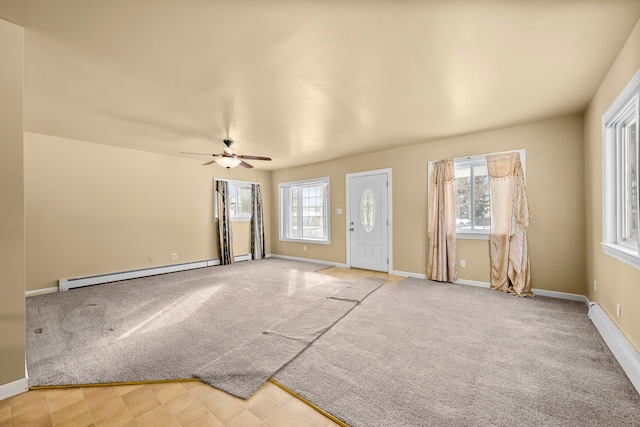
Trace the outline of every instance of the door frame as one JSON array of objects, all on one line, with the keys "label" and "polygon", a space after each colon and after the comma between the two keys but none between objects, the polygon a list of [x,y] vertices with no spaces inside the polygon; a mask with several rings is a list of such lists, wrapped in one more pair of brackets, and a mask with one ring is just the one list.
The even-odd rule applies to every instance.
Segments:
[{"label": "door frame", "polygon": [[345,174],[346,190],[346,199],[345,203],[346,209],[345,222],[346,244],[346,264],[347,268],[351,268],[351,234],[349,230],[350,226],[351,217],[350,180],[352,178],[372,175],[387,174],[387,216],[389,223],[387,230],[387,251],[389,260],[387,273],[392,273],[393,269],[393,244],[392,235],[393,225],[392,214],[393,210],[392,195],[392,168],[381,169]]}]

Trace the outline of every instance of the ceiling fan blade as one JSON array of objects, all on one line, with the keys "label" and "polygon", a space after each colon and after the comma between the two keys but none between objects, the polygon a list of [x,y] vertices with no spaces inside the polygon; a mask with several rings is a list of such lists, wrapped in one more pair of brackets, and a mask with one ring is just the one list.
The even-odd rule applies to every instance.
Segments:
[{"label": "ceiling fan blade", "polygon": [[200,155],[215,156],[219,156],[219,154],[204,153],[186,152],[179,152],[179,154],[183,154]]},{"label": "ceiling fan blade", "polygon": [[257,160],[261,160],[270,161],[273,160],[269,157],[259,156],[241,155],[240,155],[235,156],[241,159]]},{"label": "ceiling fan blade", "polygon": [[202,164],[203,166],[208,165],[215,163],[218,158],[216,156],[216,158],[210,161],[203,164]]},{"label": "ceiling fan blade", "polygon": [[[244,162],[245,161],[241,161],[240,165],[246,168],[253,168],[253,166],[248,163]],[[240,157],[242,156],[238,156],[236,157]]]}]

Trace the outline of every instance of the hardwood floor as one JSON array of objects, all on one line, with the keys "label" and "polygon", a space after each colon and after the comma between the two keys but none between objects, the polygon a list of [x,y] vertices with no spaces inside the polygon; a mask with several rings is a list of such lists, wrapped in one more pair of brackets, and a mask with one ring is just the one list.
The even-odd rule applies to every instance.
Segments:
[{"label": "hardwood floor", "polygon": [[398,283],[407,277],[394,275],[383,272],[373,271],[354,268],[329,267],[316,272],[346,279],[351,279],[356,280],[365,277],[379,277],[388,279],[387,280],[384,285],[392,285]]},{"label": "hardwood floor", "polygon": [[285,426],[308,427],[331,427],[339,425],[272,383],[266,383],[253,397],[246,401],[236,398],[200,382],[194,381],[133,385],[78,387],[70,388],[33,390],[0,402],[0,427],[38,427],[42,426],[71,427],[97,426],[148,427],[206,427],[256,427],[260,426],[277,427]]},{"label": "hardwood floor", "polygon": [[[32,390],[0,402],[0,427],[84,427],[88,426],[107,427],[188,427],[334,427],[340,425],[271,382],[266,383],[256,394],[246,401],[234,397],[198,381],[128,385],[80,387]],[[364,270],[331,267],[318,272],[323,274],[355,280],[364,277],[386,277],[389,285],[397,283],[405,277]]]}]

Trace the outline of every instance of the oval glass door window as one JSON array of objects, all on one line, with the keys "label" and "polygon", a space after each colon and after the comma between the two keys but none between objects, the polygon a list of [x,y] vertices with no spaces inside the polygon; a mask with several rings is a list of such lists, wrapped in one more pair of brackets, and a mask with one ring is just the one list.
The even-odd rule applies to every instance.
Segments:
[{"label": "oval glass door window", "polygon": [[374,228],[375,220],[376,208],[374,195],[370,188],[366,188],[363,192],[361,196],[360,217],[362,226],[366,232],[370,232]]}]

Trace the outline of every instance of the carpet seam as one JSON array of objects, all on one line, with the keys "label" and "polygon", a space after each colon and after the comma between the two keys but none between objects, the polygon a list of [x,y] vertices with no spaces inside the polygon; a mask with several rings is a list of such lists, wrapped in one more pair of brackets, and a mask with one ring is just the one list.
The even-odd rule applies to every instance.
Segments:
[{"label": "carpet seam", "polygon": [[345,301],[358,303],[362,301],[362,300],[355,299],[349,298],[343,298],[332,296],[326,298],[340,301]]},{"label": "carpet seam", "polygon": [[[332,329],[335,325],[343,319],[364,301],[368,297],[383,286],[384,284],[382,283],[368,294],[360,301],[358,301],[347,311],[339,318],[334,322],[325,330],[317,336],[314,340],[309,343],[297,354],[283,365],[277,371],[272,374],[274,376],[285,368],[290,364],[296,359],[310,347],[327,332]],[[297,396],[294,392],[290,391],[283,386],[281,387],[293,395]],[[280,386],[279,383],[271,377],[269,380]],[[350,427],[343,423],[342,426],[345,427]],[[315,407],[317,407],[310,402],[307,402]]]},{"label": "carpet seam", "polygon": [[306,339],[283,334],[275,331],[269,330],[267,330],[262,332],[263,335],[272,335],[277,336],[295,341],[308,345],[313,342]]},{"label": "carpet seam", "polygon": [[277,371],[273,375],[277,374],[281,370],[295,359],[319,339],[327,332],[333,328],[333,327],[350,313],[357,307],[370,295],[381,287],[383,286],[381,284],[359,301],[349,301],[355,303],[352,307],[347,310],[344,314],[337,319],[323,331],[305,346],[296,356],[291,359],[286,363]]}]

